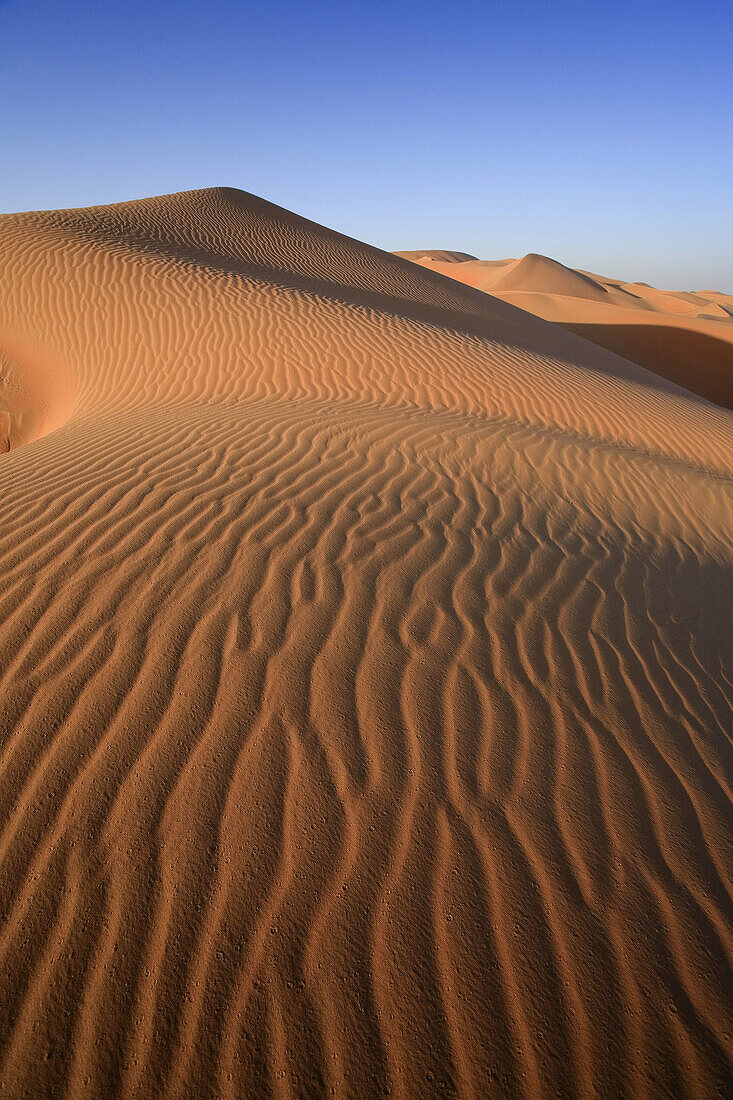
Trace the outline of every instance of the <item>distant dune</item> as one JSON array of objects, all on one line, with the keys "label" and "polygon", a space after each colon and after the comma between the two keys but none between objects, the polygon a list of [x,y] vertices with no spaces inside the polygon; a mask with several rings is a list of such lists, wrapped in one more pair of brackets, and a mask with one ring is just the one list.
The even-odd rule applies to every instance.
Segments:
[{"label": "distant dune", "polygon": [[417,252],[396,252],[393,254],[403,258],[413,260],[430,260],[442,262],[460,262],[476,260],[478,258],[466,253],[453,251],[436,250],[427,253]]},{"label": "distant dune", "polygon": [[568,268],[553,260],[534,254],[529,254],[503,268],[494,281],[492,289],[497,293],[508,293],[512,291],[524,291],[574,297],[605,302],[608,297],[608,290],[588,275]]},{"label": "distant dune", "polygon": [[[725,1096],[733,1075],[733,741],[731,737],[731,415],[663,377],[515,306],[561,312],[568,293],[584,304],[564,321],[588,327],[587,310],[632,309],[643,325],[668,325],[648,294],[535,257],[489,265],[433,258],[424,267],[346,238],[238,190],[214,189],[91,209],[11,215],[0,218],[0,1092],[7,1097],[581,1097]],[[700,294],[684,315],[686,330],[709,336],[729,323],[700,317],[729,299]],[[507,302],[443,277],[445,268],[503,278]]]},{"label": "distant dune", "polygon": [[569,268],[547,257],[530,254],[519,260],[442,262],[444,257],[461,253],[415,252],[398,254],[551,321],[682,386],[728,409],[733,408],[733,297],[715,291],[685,292],[664,292],[642,282],[628,283]]}]

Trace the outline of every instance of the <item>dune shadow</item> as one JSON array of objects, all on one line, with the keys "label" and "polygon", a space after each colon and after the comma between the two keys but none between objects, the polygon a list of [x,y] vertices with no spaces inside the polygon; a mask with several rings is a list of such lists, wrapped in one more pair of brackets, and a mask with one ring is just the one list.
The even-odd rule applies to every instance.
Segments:
[{"label": "dune shadow", "polygon": [[584,324],[562,323],[561,327],[593,343],[642,366],[658,375],[703,397],[707,400],[728,409],[733,409],[733,343],[703,333],[678,326],[658,325]]}]

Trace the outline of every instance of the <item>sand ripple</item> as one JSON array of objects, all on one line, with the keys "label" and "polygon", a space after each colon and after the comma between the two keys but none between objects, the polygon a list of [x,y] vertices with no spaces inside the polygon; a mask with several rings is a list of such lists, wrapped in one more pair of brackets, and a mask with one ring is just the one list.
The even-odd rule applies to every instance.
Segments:
[{"label": "sand ripple", "polygon": [[104,209],[3,219],[0,395],[11,451],[0,456],[0,1089],[7,1096],[589,1096],[725,1096],[733,1068],[733,874],[730,601],[731,558],[730,417],[603,351],[583,364],[583,342],[510,307],[234,192],[220,191]]}]

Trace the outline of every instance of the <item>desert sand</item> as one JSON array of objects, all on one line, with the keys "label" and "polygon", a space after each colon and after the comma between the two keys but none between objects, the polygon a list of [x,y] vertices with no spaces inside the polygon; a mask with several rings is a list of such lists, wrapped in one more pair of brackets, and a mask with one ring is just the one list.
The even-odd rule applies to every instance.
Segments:
[{"label": "desert sand", "polygon": [[[323,228],[241,191],[214,189],[91,209],[3,216],[0,234],[0,1095],[39,1097],[707,1097],[730,1094],[733,1066],[733,741],[731,735],[732,416],[713,402],[520,308],[576,291],[591,309],[626,309],[653,327],[661,315],[656,296],[565,269],[548,292],[535,262],[498,265],[491,295]],[[723,330],[729,298],[683,298],[686,331]],[[435,263],[475,273],[475,261],[444,257]]]},{"label": "desert sand", "polygon": [[642,282],[628,283],[569,268],[555,260],[532,253],[517,260],[481,261],[465,253],[442,251],[395,253],[553,322],[724,407],[733,410],[733,296],[716,291],[664,292]]}]

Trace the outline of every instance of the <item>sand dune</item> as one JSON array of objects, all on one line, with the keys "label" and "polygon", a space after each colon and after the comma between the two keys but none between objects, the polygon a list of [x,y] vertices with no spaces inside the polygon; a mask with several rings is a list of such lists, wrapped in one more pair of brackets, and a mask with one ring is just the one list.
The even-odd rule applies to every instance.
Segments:
[{"label": "sand dune", "polygon": [[507,303],[339,235],[239,191],[218,189],[93,209],[0,218],[0,428],[11,449],[0,456],[0,1093],[12,1096],[373,1097],[716,1096],[729,1090],[733,1068],[733,747],[730,724],[731,416],[665,379]]},{"label": "sand dune", "polygon": [[714,291],[686,292],[664,292],[642,282],[628,283],[569,268],[549,258],[530,254],[519,260],[485,261],[456,259],[449,264],[441,259],[450,253],[398,253],[398,254],[557,324],[706,398],[729,409],[733,408],[733,297]]},{"label": "sand dune", "polygon": [[428,252],[396,252],[393,254],[403,258],[413,260],[420,260],[444,262],[460,262],[477,260],[477,258],[467,253],[455,251],[435,250]]},{"label": "sand dune", "polygon": [[534,254],[529,254],[514,263],[503,268],[493,284],[493,290],[497,293],[506,293],[515,290],[546,293],[595,300],[606,301],[609,291],[590,276],[566,267],[556,261]]},{"label": "sand dune", "polygon": [[611,324],[589,323],[576,324],[566,323],[564,327],[589,340],[643,366],[684,387],[728,409],[733,409],[733,331],[730,339],[718,339],[708,333],[677,325],[625,323],[618,320]]}]

